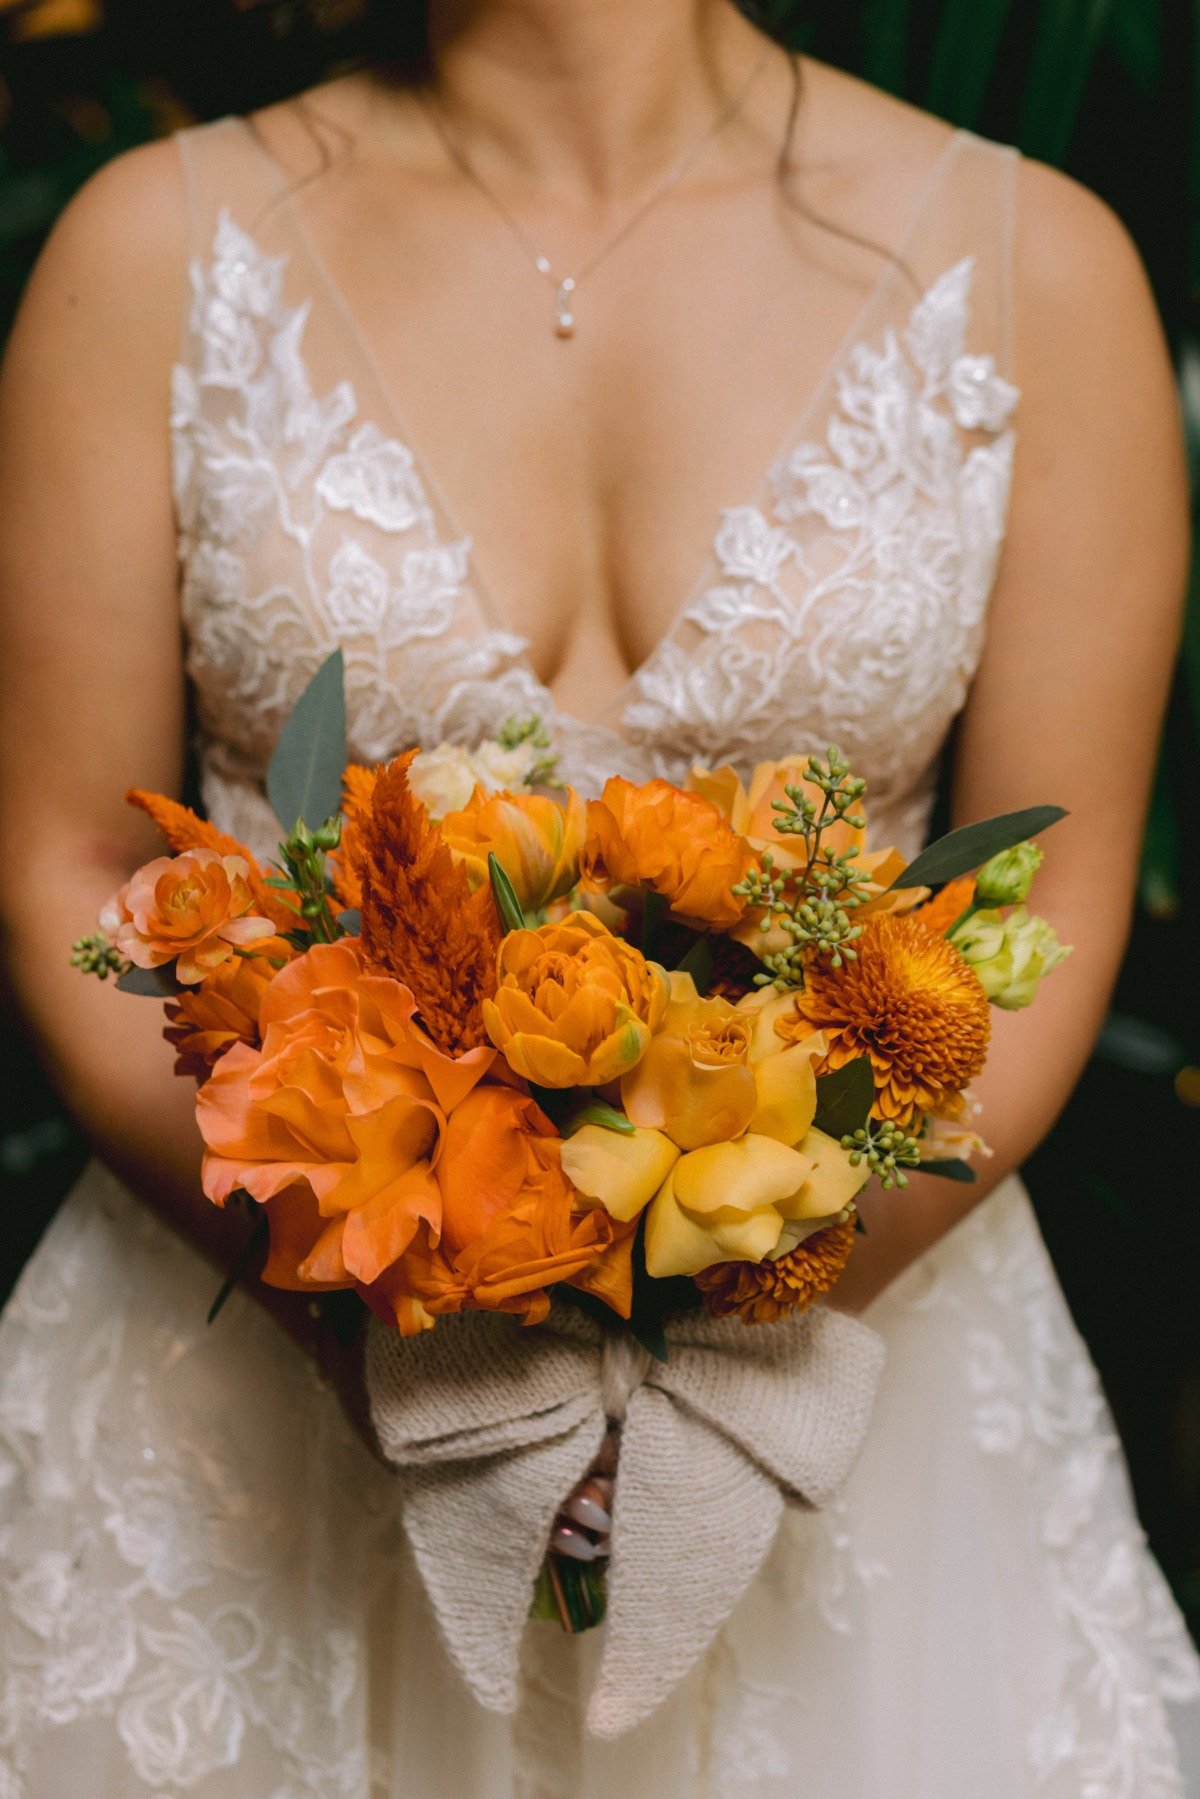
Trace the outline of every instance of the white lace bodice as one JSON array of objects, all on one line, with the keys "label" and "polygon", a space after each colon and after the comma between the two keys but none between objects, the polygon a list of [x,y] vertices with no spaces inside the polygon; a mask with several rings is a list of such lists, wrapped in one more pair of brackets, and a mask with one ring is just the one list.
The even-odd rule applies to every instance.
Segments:
[{"label": "white lace bodice", "polygon": [[184,135],[195,233],[189,320],[174,384],[175,477],[189,671],[197,694],[205,799],[220,822],[267,851],[274,830],[259,787],[275,736],[309,676],[335,646],[345,651],[352,754],[369,762],[446,738],[477,740],[514,714],[540,713],[552,727],[566,777],[591,792],[612,772],[680,778],[694,758],[748,769],[755,761],[837,742],[869,781],[876,837],[915,849],[924,829],[940,750],[976,667],[1004,525],[1013,454],[1008,248],[1014,156],[959,132],[933,170],[900,256],[886,270],[754,498],[721,513],[704,575],[663,639],[598,717],[565,716],[531,668],[526,642],[500,612],[477,574],[471,549],[401,425],[383,378],[318,257],[275,165],[239,120]]}]

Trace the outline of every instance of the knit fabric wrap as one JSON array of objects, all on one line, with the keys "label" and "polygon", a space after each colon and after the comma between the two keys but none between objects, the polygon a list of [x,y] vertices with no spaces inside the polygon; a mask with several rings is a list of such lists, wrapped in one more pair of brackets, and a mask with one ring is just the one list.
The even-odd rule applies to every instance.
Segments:
[{"label": "knit fabric wrap", "polygon": [[554,1307],[544,1325],[530,1329],[501,1316],[469,1312],[441,1319],[434,1330],[406,1340],[373,1320],[366,1359],[372,1415],[381,1450],[399,1472],[405,1528],[452,1658],[482,1705],[504,1713],[517,1709],[519,1644],[555,1514],[596,1457],[610,1416],[623,1417],[603,1653],[587,1716],[592,1735],[617,1737],[650,1715],[703,1653],[759,1569],[774,1539],[787,1501],[817,1509],[834,1497],[850,1472],[867,1430],[884,1356],[881,1338],[857,1320],[819,1307],[764,1327],[689,1312],[668,1325],[669,1358],[657,1362],[568,1307]]}]

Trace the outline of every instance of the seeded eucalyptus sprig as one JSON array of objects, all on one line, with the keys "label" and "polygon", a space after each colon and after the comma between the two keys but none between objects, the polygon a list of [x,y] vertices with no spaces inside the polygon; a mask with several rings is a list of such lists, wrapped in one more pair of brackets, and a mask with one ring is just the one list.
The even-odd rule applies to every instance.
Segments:
[{"label": "seeded eucalyptus sprig", "polygon": [[908,1178],[904,1168],[917,1168],[920,1163],[919,1141],[891,1121],[868,1119],[866,1125],[841,1138],[841,1146],[848,1151],[850,1164],[857,1167],[866,1161],[871,1173],[878,1176],[884,1189],[908,1187]]},{"label": "seeded eucalyptus sprig", "polygon": [[286,933],[288,941],[302,951],[315,943],[332,943],[345,934],[334,912],[326,870],[326,856],[339,847],[342,825],[341,817],[332,817],[313,832],[299,819],[279,850],[286,877],[267,876],[268,885],[300,898],[299,916],[304,921],[297,929]]},{"label": "seeded eucalyptus sprig", "polygon": [[836,852],[827,847],[824,835],[838,822],[861,831],[866,821],[856,807],[866,791],[866,782],[854,776],[836,747],[830,747],[826,760],[811,755],[804,769],[805,780],[822,795],[819,803],[800,783],[785,786],[786,799],[773,802],[775,830],[783,836],[802,838],[807,858],[800,866],[778,868],[771,852],[732,890],[763,914],[760,928],[764,935],[777,926],[792,940],[785,948],[761,956],[766,972],[755,977],[757,985],[772,983],[783,989],[802,986],[804,961],[815,952],[836,968],[857,956],[852,944],[862,932],[850,916],[863,902],[870,879],[855,866],[858,846]]},{"label": "seeded eucalyptus sprig", "polygon": [[504,721],[494,740],[504,749],[511,750],[526,744],[539,753],[526,778],[528,785],[556,785],[558,780],[558,757],[549,732],[540,715],[534,714],[526,718],[513,716]]},{"label": "seeded eucalyptus sprig", "polygon": [[95,932],[77,940],[72,946],[70,965],[84,973],[95,975],[103,981],[111,974],[119,978],[129,967],[127,960],[103,932]]}]

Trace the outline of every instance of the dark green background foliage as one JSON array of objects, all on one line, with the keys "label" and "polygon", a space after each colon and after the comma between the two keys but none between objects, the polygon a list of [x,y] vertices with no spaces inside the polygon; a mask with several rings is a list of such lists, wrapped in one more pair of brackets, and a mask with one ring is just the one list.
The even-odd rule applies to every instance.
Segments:
[{"label": "dark green background foliage", "polygon": [[[1144,1521],[1195,1626],[1200,1620],[1200,1079],[1200,697],[1200,580],[1196,580],[1146,844],[1138,916],[1109,1025],[1072,1105],[1028,1171],[1044,1229],[1077,1318],[1098,1362],[1128,1447]],[[765,0],[757,11],[790,41],[964,124],[1066,168],[1105,197],[1126,221],[1148,264],[1178,363],[1200,493],[1200,38],[1195,0]],[[0,121],[0,327],[11,313],[39,243],[60,207],[94,168],[122,148],[188,120],[247,108],[300,87],[369,44],[365,0],[77,0],[81,21],[91,10],[96,28],[45,33],[48,0],[0,0]],[[13,1278],[85,1154],[13,1032],[2,1045],[11,1071],[0,1092],[0,1165],[5,1199],[0,1285]],[[405,0],[384,0],[393,21]]]}]

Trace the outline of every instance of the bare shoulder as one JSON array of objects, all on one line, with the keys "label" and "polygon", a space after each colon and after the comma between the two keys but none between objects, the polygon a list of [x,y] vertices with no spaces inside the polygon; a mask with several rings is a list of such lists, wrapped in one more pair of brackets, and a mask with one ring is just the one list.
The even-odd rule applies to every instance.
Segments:
[{"label": "bare shoulder", "polygon": [[796,151],[801,171],[819,205],[838,204],[840,221],[876,241],[889,242],[896,234],[896,222],[915,201],[929,173],[956,134],[953,128],[941,119],[831,66],[804,58],[802,100],[797,129]]},{"label": "bare shoulder", "polygon": [[156,344],[176,348],[187,257],[187,211],[186,188],[177,145],[169,141],[142,146],[113,160],[90,179],[64,210],[49,237],[30,280],[13,335],[13,354],[20,356],[33,336],[46,345],[54,343],[69,322],[72,340],[94,338],[114,348],[136,343],[143,366]]},{"label": "bare shoulder", "polygon": [[1023,160],[1019,166],[1014,274],[1019,324],[1023,313],[1029,347],[1035,349],[1038,335],[1069,338],[1073,334],[1127,337],[1130,330],[1157,350],[1162,346],[1153,296],[1138,251],[1121,220],[1095,193],[1060,172],[1035,161]]}]

